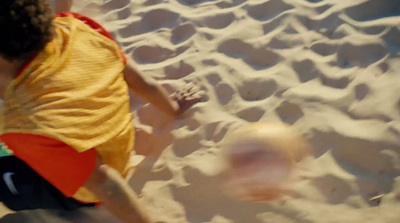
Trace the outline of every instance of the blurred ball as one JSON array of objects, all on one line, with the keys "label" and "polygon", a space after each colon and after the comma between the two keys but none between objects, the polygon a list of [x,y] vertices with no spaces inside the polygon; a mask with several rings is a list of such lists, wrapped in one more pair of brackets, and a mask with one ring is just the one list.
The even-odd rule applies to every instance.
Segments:
[{"label": "blurred ball", "polygon": [[225,193],[238,200],[258,202],[275,200],[289,193],[291,185],[294,181],[296,177],[295,171],[297,167],[297,163],[309,154],[310,147],[306,139],[292,127],[282,123],[252,123],[239,128],[225,138],[226,142],[222,155],[225,164],[221,176],[221,183]]}]

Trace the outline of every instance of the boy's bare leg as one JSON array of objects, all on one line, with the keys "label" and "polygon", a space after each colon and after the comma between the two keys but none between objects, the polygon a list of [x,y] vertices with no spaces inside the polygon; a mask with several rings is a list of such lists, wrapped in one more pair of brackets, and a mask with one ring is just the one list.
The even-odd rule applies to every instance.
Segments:
[{"label": "boy's bare leg", "polygon": [[90,190],[102,201],[104,206],[113,214],[126,223],[153,223],[148,214],[144,211],[143,207],[140,203],[136,194],[133,190],[117,171],[106,165],[101,165],[99,162],[92,174],[86,182],[84,186]]}]

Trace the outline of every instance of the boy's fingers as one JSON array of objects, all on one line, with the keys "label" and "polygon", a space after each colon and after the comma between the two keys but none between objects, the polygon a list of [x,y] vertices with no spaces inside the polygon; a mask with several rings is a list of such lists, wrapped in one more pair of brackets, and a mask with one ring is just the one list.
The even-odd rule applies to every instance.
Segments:
[{"label": "boy's fingers", "polygon": [[196,94],[201,90],[198,88],[191,88],[191,90],[186,92],[187,95],[192,95]]},{"label": "boy's fingers", "polygon": [[203,96],[205,92],[203,91],[199,91],[197,92],[196,92],[189,97],[193,98],[198,99],[199,102]]},{"label": "boy's fingers", "polygon": [[185,88],[184,86],[185,91],[191,91],[193,90],[198,91],[199,89],[198,85],[192,82],[188,82],[190,83],[186,84]]},{"label": "boy's fingers", "polygon": [[202,97],[198,94],[194,94],[189,96],[188,95],[187,99],[192,100],[200,99]]}]

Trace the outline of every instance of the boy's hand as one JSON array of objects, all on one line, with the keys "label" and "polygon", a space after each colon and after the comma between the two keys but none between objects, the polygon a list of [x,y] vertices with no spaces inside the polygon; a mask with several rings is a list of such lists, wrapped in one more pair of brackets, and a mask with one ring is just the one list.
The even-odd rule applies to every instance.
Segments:
[{"label": "boy's hand", "polygon": [[172,96],[172,99],[177,102],[178,106],[178,111],[177,109],[176,114],[177,116],[182,114],[189,108],[193,105],[200,101],[200,90],[197,86],[193,85],[190,86],[185,88],[181,90],[177,90]]},{"label": "boy's hand", "polygon": [[160,85],[155,79],[148,75],[144,75],[136,70],[133,63],[128,61],[128,63],[124,70],[124,78],[128,85],[131,90],[151,104],[160,110],[164,112],[173,116],[178,116],[185,112],[189,108],[194,104],[200,101],[200,91],[198,87],[193,84],[190,84],[183,88],[183,90],[179,90],[170,95],[165,88]]}]

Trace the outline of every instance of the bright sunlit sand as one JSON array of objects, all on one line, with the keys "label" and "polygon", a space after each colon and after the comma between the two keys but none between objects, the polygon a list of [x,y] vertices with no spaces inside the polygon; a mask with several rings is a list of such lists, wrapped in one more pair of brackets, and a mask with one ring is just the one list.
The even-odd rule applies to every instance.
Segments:
[{"label": "bright sunlit sand", "polygon": [[[73,5],[73,10],[93,17],[111,31],[127,55],[135,60],[139,69],[159,80],[169,91],[194,81],[204,92],[201,102],[197,104],[178,120],[174,120],[132,95],[132,109],[135,115],[134,123],[137,128],[136,149],[143,159],[130,182],[154,219],[168,223],[357,223],[395,223],[400,221],[400,128],[400,4],[398,0],[181,0],[114,0],[110,1],[84,0]],[[304,164],[307,170],[294,187],[295,192],[269,203],[249,203],[237,201],[226,196],[219,185],[219,153],[225,136],[242,124],[257,122],[284,122],[295,126],[310,142],[313,148],[311,155]],[[119,222],[102,208],[98,210],[87,209],[76,213],[62,213],[40,210],[8,215],[0,219],[0,223],[23,222]],[[0,216],[8,213],[0,207]]]}]

